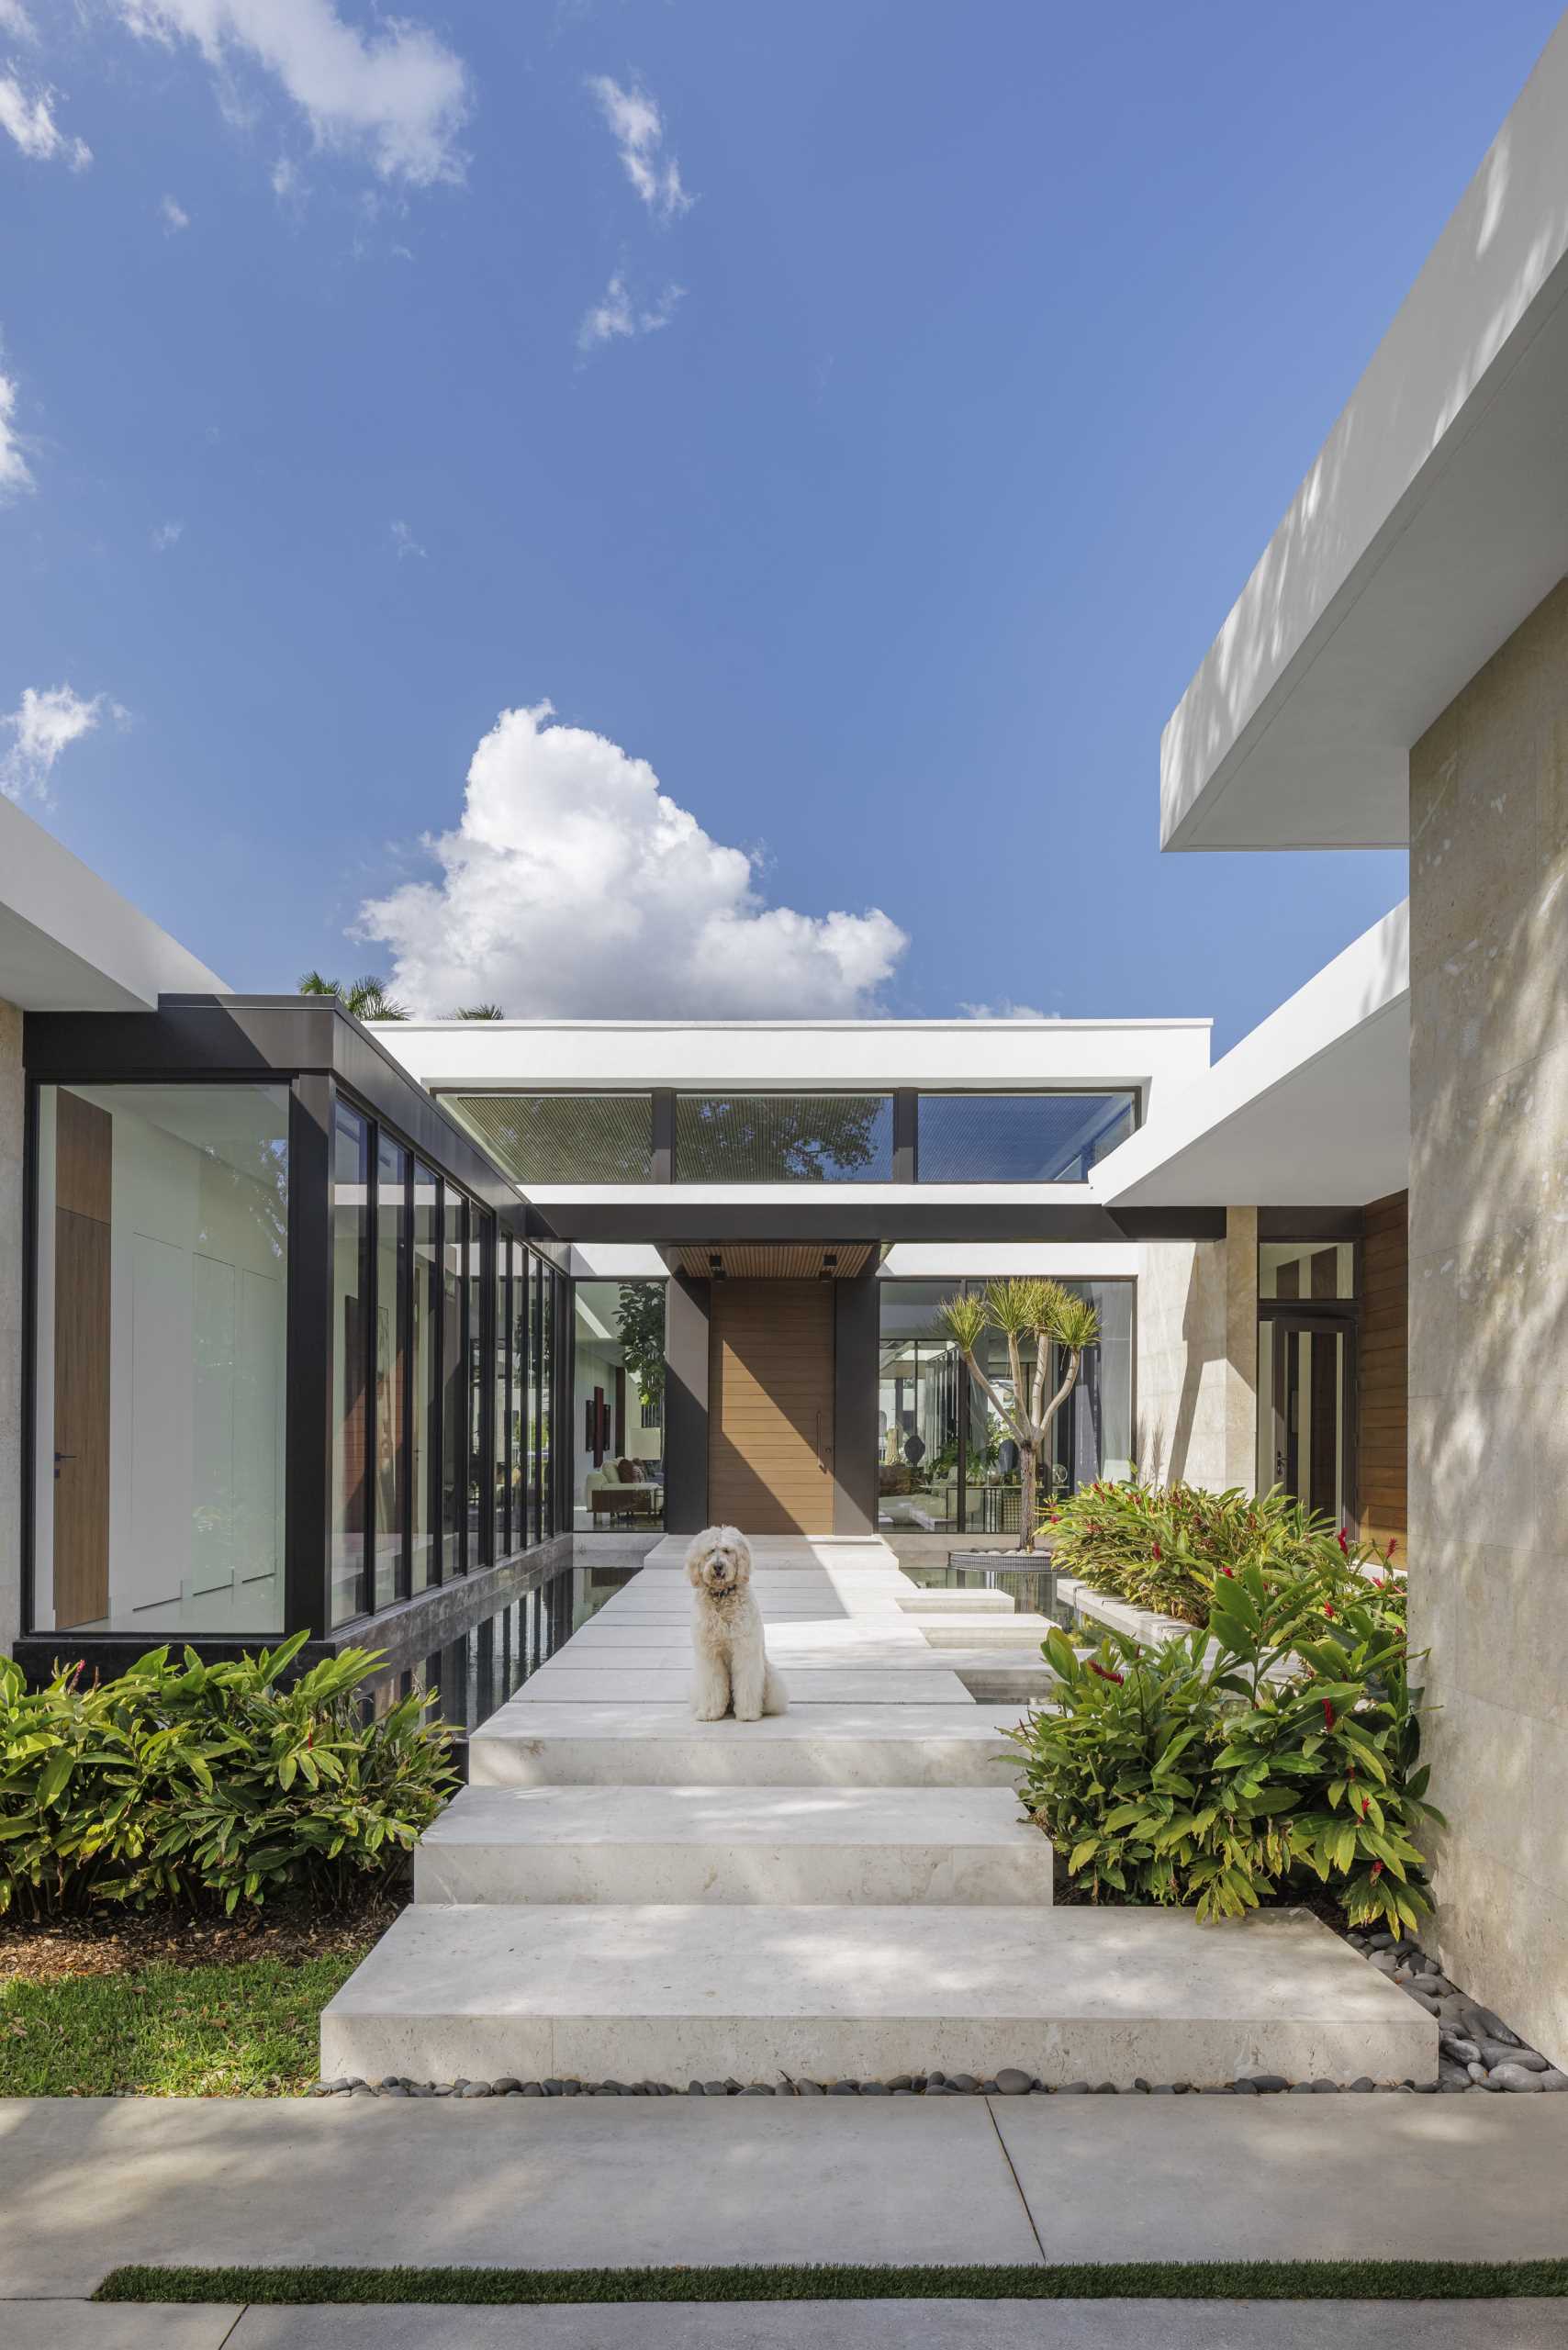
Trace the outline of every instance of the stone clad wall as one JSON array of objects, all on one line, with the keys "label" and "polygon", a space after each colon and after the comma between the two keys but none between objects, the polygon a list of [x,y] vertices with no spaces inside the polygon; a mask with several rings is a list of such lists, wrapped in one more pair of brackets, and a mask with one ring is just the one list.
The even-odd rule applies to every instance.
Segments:
[{"label": "stone clad wall", "polygon": [[0,1003],[0,1653],[9,1653],[19,1628],[20,1593],[21,1350],[23,1245],[23,1131],[22,1014],[9,1003]]},{"label": "stone clad wall", "polygon": [[1227,1237],[1224,1242],[1162,1241],[1145,1244],[1137,1291],[1135,1460],[1145,1481],[1162,1483],[1180,1479],[1215,1489],[1254,1484],[1256,1429],[1257,1211],[1227,1210]]},{"label": "stone clad wall", "polygon": [[1450,1814],[1450,1832],[1438,1840],[1439,1952],[1446,1970],[1560,2065],[1568,2063],[1568,580],[1552,591],[1411,751],[1411,1098],[1409,1405],[1412,1649],[1427,1649],[1434,1798]]}]

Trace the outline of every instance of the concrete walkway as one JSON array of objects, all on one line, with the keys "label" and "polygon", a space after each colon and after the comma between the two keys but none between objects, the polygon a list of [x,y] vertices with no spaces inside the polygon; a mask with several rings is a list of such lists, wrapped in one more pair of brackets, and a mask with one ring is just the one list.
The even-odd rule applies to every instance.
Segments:
[{"label": "concrete walkway", "polygon": [[1340,2350],[1562,2350],[1568,2334],[1568,2305],[1561,2300],[1384,2303],[1331,2301],[1286,2303],[1122,2300],[1078,2302],[889,2300],[671,2306],[641,2304],[535,2309],[392,2308],[162,2308],[52,2302],[6,2305],[6,2350],[796,2350],[808,2340],[819,2350],[1318,2350],[1329,2340]]},{"label": "concrete walkway", "polygon": [[835,2262],[896,2264],[1391,2256],[1500,2260],[1568,2255],[1568,2098],[1347,2098],[543,2101],[14,2100],[0,2102],[0,2297],[86,2296],[112,2266],[129,2263],[597,2266]]},{"label": "concrete walkway", "polygon": [[1044,2080],[1219,2084],[1250,2069],[1303,2080],[1432,2080],[1437,2065],[1437,2024],[1305,1912],[1275,1912],[1245,1927],[1205,1930],[1180,1911],[1052,1909],[1052,1853],[1017,1804],[1018,1753],[1007,1738],[1024,1701],[1051,1686],[1038,1650],[1045,1621],[1018,1617],[1008,1594],[917,1587],[880,1539],[778,1539],[755,1544],[754,1590],[791,1698],[788,1712],[754,1723],[693,1720],[688,1701],[692,1600],[679,1541],[666,1537],[634,1577],[469,1741],[471,1784],[420,1841],[413,1904],[322,2015],[323,2076],[620,2081],[889,2081],[938,2068],[984,2080],[1014,2067]]}]

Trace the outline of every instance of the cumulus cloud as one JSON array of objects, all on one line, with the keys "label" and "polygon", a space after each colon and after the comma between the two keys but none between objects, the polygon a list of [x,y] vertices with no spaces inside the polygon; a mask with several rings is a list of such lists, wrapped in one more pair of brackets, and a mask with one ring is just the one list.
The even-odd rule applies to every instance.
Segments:
[{"label": "cumulus cloud", "polygon": [[399,561],[408,556],[425,558],[427,550],[417,541],[406,520],[395,520],[388,524],[391,541]]},{"label": "cumulus cloud", "polygon": [[60,129],[52,115],[56,94],[50,89],[39,89],[29,97],[14,73],[0,74],[0,130],[4,130],[25,156],[37,161],[65,161],[73,171],[85,168],[92,161],[91,150],[82,139],[69,137]]},{"label": "cumulus cloud", "polygon": [[166,194],[162,199],[160,212],[165,225],[166,233],[174,234],[187,229],[190,224],[189,215],[174,196]]},{"label": "cumulus cloud", "polygon": [[49,797],[49,778],[62,752],[96,726],[105,705],[102,694],[84,699],[65,684],[49,689],[24,688],[17,711],[0,715],[0,733],[9,734],[9,744],[0,755],[0,792],[14,801],[29,793],[42,800]]},{"label": "cumulus cloud", "polygon": [[678,160],[663,152],[665,127],[655,100],[635,82],[628,89],[608,75],[589,77],[588,86],[616,142],[623,170],[641,200],[656,218],[666,222],[688,211],[695,200],[683,187]]},{"label": "cumulus cloud", "polygon": [[177,543],[183,534],[185,525],[182,520],[171,520],[155,527],[150,533],[150,542],[153,551],[161,553],[169,551]]},{"label": "cumulus cloud", "polygon": [[962,1002],[958,1008],[963,1016],[978,1020],[1040,1020],[1059,1018],[1061,1014],[1047,1013],[1038,1008],[1003,998],[994,1003]]},{"label": "cumulus cloud", "polygon": [[671,282],[652,307],[633,303],[622,274],[611,276],[603,297],[585,314],[577,330],[577,348],[585,353],[618,338],[633,338],[667,327],[687,289]]},{"label": "cumulus cloud", "polygon": [[390,992],[425,1013],[441,1013],[454,1002],[500,1000],[514,1016],[850,1016],[870,1012],[909,941],[882,911],[811,916],[763,901],[752,856],[716,841],[662,789],[652,767],[599,733],[556,722],[544,704],[504,712],[474,754],[458,827],[420,843],[438,878],[408,883],[362,907],[353,935],[391,948]]},{"label": "cumulus cloud", "polygon": [[118,0],[118,12],[133,34],[171,46],[184,39],[195,43],[225,88],[241,59],[273,76],[304,116],[318,147],[365,155],[381,178],[420,186],[462,179],[465,161],[456,142],[469,109],[468,76],[462,61],[428,28],[399,17],[388,17],[369,31],[345,22],[331,0]]},{"label": "cumulus cloud", "polygon": [[18,442],[13,422],[17,395],[14,379],[0,372],[0,503],[10,496],[33,487],[33,477]]}]

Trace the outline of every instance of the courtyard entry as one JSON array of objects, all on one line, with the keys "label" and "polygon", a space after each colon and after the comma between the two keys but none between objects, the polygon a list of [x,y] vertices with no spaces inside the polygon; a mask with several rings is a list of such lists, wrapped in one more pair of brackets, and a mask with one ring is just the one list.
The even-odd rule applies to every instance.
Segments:
[{"label": "courtyard entry", "polygon": [[710,1314],[709,1409],[710,1413],[709,1515],[711,1521],[735,1524],[750,1534],[831,1533],[834,1526],[834,1282],[831,1280],[722,1279],[712,1282]]}]

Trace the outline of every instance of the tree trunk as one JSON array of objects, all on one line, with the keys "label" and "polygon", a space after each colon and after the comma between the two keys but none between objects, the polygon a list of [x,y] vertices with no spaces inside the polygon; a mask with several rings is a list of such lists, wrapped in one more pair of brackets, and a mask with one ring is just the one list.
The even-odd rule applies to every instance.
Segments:
[{"label": "tree trunk", "polygon": [[1036,1510],[1036,1451],[1033,1443],[1021,1446],[1020,1531],[1019,1550],[1031,1553],[1035,1546]]}]

